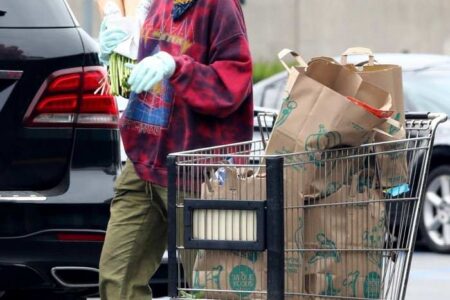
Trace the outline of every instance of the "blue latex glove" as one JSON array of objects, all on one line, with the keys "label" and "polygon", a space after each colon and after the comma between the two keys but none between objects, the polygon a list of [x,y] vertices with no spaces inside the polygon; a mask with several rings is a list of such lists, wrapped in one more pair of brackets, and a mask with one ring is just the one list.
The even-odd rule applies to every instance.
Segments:
[{"label": "blue latex glove", "polygon": [[125,65],[133,69],[128,80],[131,90],[136,93],[146,92],[152,89],[154,85],[163,80],[169,78],[173,75],[176,66],[175,61],[171,55],[166,52],[161,51],[154,55],[149,57],[145,58],[136,65],[130,64]]},{"label": "blue latex glove", "polygon": [[109,57],[113,50],[123,41],[128,38],[128,33],[121,29],[116,27],[108,28],[106,17],[102,22],[100,28],[99,38],[100,48],[99,59],[103,64],[108,65]]}]

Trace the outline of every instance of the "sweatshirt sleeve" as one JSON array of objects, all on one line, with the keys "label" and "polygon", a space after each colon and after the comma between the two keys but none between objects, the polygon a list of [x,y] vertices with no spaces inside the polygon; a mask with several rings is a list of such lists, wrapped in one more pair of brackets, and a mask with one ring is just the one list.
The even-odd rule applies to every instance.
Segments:
[{"label": "sweatshirt sleeve", "polygon": [[[238,11],[226,15],[221,15],[219,20],[214,20],[215,24],[211,31],[214,36],[210,38],[211,44],[209,54],[209,62],[205,64],[195,61],[191,57],[184,55],[174,57],[176,64],[176,71],[170,79],[176,95],[194,110],[200,113],[223,118],[234,112],[251,93],[252,85],[252,64],[249,46],[244,27]],[[234,29],[230,30],[230,24],[235,24]],[[226,12],[227,8],[218,11]],[[221,1],[225,3],[232,1]]]}]

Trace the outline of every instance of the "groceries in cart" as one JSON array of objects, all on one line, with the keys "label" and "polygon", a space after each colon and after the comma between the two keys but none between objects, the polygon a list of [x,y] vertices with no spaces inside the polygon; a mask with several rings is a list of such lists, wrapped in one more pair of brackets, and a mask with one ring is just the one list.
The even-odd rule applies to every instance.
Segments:
[{"label": "groceries in cart", "polygon": [[[184,224],[184,237],[169,245],[169,251],[190,252],[195,261],[194,265],[183,268],[192,274],[192,282],[175,282],[178,295],[214,299],[404,299],[421,202],[435,129],[447,117],[439,114],[411,114],[406,119],[403,107],[401,68],[395,65],[377,65],[370,49],[352,48],[344,52],[340,63],[328,57],[313,58],[308,64],[296,53],[290,50],[280,52],[280,60],[289,73],[285,98],[268,141],[258,141],[194,150],[175,154],[177,175],[191,184],[178,186],[178,194],[190,194],[185,199],[177,203],[176,210],[184,210],[183,219],[176,219]],[[282,222],[283,245],[273,245],[274,238],[268,236],[277,222]],[[347,64],[347,55],[366,54],[369,61],[359,66]],[[282,220],[273,220],[264,218],[270,215],[277,199],[282,202]],[[290,53],[299,65],[290,68],[283,60]],[[282,159],[282,166],[275,170],[269,163]],[[281,185],[282,194],[274,185],[278,181]],[[277,260],[281,254],[283,263]]]},{"label": "groceries in cart", "polygon": [[[292,54],[300,64],[290,68],[286,66],[289,73],[288,83],[285,96],[279,117],[275,125],[266,150],[268,154],[291,153],[305,151],[321,151],[352,146],[358,146],[366,143],[405,139],[403,102],[400,67],[391,65],[368,66],[361,70],[351,65],[341,64],[330,58],[321,57],[312,59],[307,66],[297,53],[290,50],[283,50],[280,54],[281,61],[287,54]],[[406,183],[407,169],[405,157],[392,155],[384,157],[385,162],[380,162],[380,167],[387,169],[382,171],[383,175],[382,182],[385,187],[391,187]],[[356,48],[345,51],[342,58],[347,57],[348,53],[364,53],[373,58],[371,51],[367,49]],[[316,165],[320,162],[311,157],[309,161],[315,164],[304,165],[308,168],[303,172],[314,172]],[[309,189],[307,180],[304,189],[307,193],[316,191]],[[393,147],[389,145],[379,147]]]},{"label": "groceries in cart", "polygon": [[[393,146],[376,143],[405,139],[404,118],[401,77],[401,69],[397,66],[374,66],[371,50],[358,48],[345,51],[341,63],[329,58],[320,57],[313,59],[306,65],[299,55],[289,50],[280,53],[280,58],[291,52],[301,65],[288,68],[289,76],[285,99],[281,110],[284,114],[276,123],[266,149],[266,154],[275,154],[305,152],[303,168],[292,169],[298,179],[298,200],[303,202],[303,209],[300,213],[304,217],[303,240],[303,260],[304,292],[314,295],[337,296],[368,298],[381,298],[383,265],[381,253],[369,249],[383,249],[388,229],[385,222],[386,210],[384,203],[379,201],[384,198],[383,187],[393,195],[400,195],[399,185],[408,192],[406,151],[400,151],[385,155],[369,156],[379,150],[386,150]],[[358,67],[346,65],[346,56],[363,53],[369,56],[369,66]],[[354,148],[371,143],[375,144],[370,148]],[[405,149],[399,143],[394,148]],[[401,117],[396,119],[392,118],[393,114]],[[293,289],[299,291],[301,286]]]}]

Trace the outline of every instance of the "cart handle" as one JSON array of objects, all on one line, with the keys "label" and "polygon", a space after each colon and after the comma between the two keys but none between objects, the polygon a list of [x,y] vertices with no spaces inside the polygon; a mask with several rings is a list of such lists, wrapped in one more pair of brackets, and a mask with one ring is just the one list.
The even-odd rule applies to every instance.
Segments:
[{"label": "cart handle", "polygon": [[414,119],[412,120],[428,119],[430,114],[429,112],[406,112],[405,115],[405,119]]},{"label": "cart handle", "polygon": [[445,113],[441,113],[421,112],[406,112],[405,115],[405,119],[411,119],[415,120],[420,119],[440,119],[439,122],[445,122],[448,118],[448,117]]}]

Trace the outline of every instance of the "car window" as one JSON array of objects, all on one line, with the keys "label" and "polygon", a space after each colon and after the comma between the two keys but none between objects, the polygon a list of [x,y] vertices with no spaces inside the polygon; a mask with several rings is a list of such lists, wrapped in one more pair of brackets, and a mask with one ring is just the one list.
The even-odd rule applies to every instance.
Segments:
[{"label": "car window", "polygon": [[450,115],[450,71],[435,72],[433,71],[424,71],[411,74],[406,74],[403,81],[404,85],[404,89],[406,110],[411,111],[442,112]]},{"label": "car window", "polygon": [[18,28],[37,27],[74,27],[74,22],[66,5],[64,0],[0,0],[0,28],[14,27]]}]

